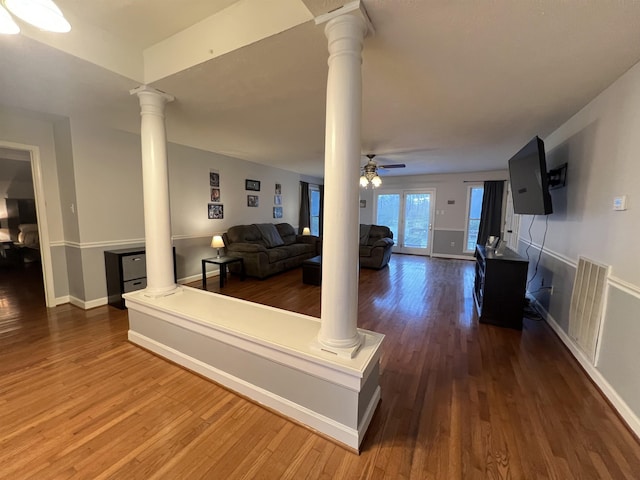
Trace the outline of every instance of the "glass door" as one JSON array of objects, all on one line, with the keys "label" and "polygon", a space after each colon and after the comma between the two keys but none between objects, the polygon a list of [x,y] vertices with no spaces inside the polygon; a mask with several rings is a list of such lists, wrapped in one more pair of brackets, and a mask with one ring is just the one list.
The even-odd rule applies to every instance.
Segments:
[{"label": "glass door", "polygon": [[419,191],[393,191],[376,193],[376,224],[388,226],[394,234],[394,252],[422,255],[431,255],[432,247],[432,228],[435,200],[435,190],[421,190]]}]

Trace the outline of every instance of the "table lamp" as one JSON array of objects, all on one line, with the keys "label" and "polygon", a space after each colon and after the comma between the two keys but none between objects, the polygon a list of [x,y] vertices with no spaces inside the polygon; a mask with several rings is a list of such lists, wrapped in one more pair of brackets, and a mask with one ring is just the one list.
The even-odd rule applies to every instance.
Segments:
[{"label": "table lamp", "polygon": [[211,247],[217,249],[217,257],[215,258],[220,258],[220,248],[222,248],[225,246],[222,237],[218,235],[214,235],[211,242]]},{"label": "table lamp", "polygon": [[306,236],[311,235],[310,228],[308,227],[304,227],[302,233],[302,235]]}]

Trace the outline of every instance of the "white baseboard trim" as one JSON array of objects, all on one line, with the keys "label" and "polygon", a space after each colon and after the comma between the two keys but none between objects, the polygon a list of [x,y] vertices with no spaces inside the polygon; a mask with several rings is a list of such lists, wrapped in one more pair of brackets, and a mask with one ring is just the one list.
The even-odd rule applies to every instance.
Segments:
[{"label": "white baseboard trim", "polygon": [[106,297],[101,298],[88,301],[85,301],[72,296],[69,296],[69,303],[85,310],[89,309],[94,308],[108,304],[108,298]]},{"label": "white baseboard trim", "polygon": [[534,298],[533,300],[538,310],[561,340],[567,347],[585,371],[598,387],[621,417],[630,429],[634,432],[636,436],[640,437],[640,419],[631,409],[615,390],[607,381],[598,369],[591,363],[587,357],[560,326],[549,312],[539,303]]},{"label": "white baseboard trim", "polygon": [[70,296],[68,295],[60,297],[56,297],[55,302],[55,306],[57,306],[65,304],[70,303]]},{"label": "white baseboard trim", "polygon": [[[187,277],[179,278],[176,282],[180,284],[185,284],[193,282],[202,279],[202,274],[200,273],[201,274],[192,275]],[[214,270],[210,272],[207,272],[207,279],[219,276],[219,270]]]},{"label": "white baseboard trim", "polygon": [[291,418],[336,440],[351,448],[358,449],[360,442],[365,431],[370,422],[380,397],[380,388],[378,388],[367,408],[367,413],[356,430],[293,402],[214,367],[129,329],[128,337],[129,341],[216,382],[230,389],[286,416]]},{"label": "white baseboard trim", "polygon": [[451,254],[439,253],[432,253],[431,257],[434,258],[447,258],[452,259],[467,260],[471,260],[475,261],[475,259],[472,254],[468,255]]}]

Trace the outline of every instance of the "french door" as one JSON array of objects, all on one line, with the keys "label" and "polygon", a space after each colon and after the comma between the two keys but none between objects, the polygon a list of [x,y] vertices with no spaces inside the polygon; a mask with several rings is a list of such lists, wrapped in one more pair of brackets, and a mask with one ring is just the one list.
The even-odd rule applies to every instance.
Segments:
[{"label": "french door", "polygon": [[393,252],[423,255],[431,255],[432,250],[433,224],[435,201],[435,189],[423,189],[422,190],[392,191],[378,191],[375,195],[375,211],[376,224],[388,226],[393,231],[395,244],[393,248]]}]

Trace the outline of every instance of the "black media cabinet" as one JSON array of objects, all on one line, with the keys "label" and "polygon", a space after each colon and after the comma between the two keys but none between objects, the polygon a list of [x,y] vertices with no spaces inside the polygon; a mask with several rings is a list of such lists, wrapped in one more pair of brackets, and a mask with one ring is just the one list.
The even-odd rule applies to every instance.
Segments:
[{"label": "black media cabinet", "polygon": [[476,254],[474,297],[480,322],[517,329],[522,329],[522,321],[524,310],[528,265],[528,261],[512,250],[506,248],[502,255],[497,255],[494,249],[476,245]]},{"label": "black media cabinet", "polygon": [[[144,247],[135,247],[108,251],[104,251],[107,286],[108,304],[120,309],[125,309],[125,303],[122,294],[146,288],[147,284],[146,271],[146,256]],[[173,247],[174,275],[174,282],[177,278],[176,265],[176,258],[175,247]]]}]

